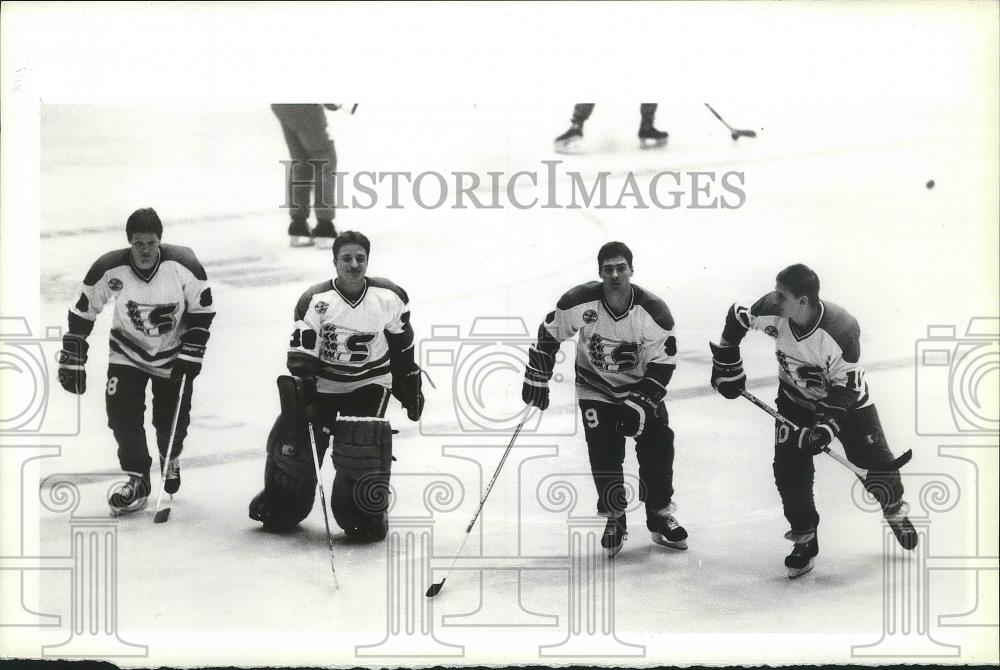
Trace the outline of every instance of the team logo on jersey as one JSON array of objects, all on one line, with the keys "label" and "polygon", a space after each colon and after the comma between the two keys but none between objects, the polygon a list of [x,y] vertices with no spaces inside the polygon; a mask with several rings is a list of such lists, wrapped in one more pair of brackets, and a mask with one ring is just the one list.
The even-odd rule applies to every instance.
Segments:
[{"label": "team logo on jersey", "polygon": [[157,337],[167,334],[177,326],[177,320],[175,315],[178,310],[178,304],[159,304],[153,305],[137,303],[131,300],[126,303],[126,313],[135,329],[147,336]]},{"label": "team logo on jersey", "polygon": [[598,319],[598,313],[594,310],[588,310],[584,312],[582,318],[583,322],[587,324],[591,324],[595,323]]},{"label": "team logo on jersey", "polygon": [[597,334],[593,334],[588,341],[587,350],[591,363],[595,369],[611,372],[623,372],[638,367],[640,343],[616,341],[603,338]]},{"label": "team logo on jersey", "polygon": [[116,292],[122,290],[123,284],[121,280],[116,277],[111,277],[108,282],[108,286],[111,291]]},{"label": "team logo on jersey", "polygon": [[333,363],[346,363],[354,365],[362,364],[368,361],[371,355],[371,343],[376,337],[376,333],[363,333],[338,327],[332,324],[324,325],[320,335],[320,347],[319,354],[322,361]]},{"label": "team logo on jersey", "polygon": [[329,306],[328,302],[321,301],[317,301],[314,306],[314,309],[317,314],[322,315],[328,310]]},{"label": "team logo on jersey", "polygon": [[766,327],[764,332],[771,337],[776,338],[779,336],[779,331],[774,325],[770,325]]}]

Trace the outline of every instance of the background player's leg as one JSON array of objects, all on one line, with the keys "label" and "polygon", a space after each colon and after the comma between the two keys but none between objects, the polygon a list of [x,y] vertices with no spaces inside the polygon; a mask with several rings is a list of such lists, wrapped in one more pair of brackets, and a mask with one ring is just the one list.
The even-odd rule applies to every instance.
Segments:
[{"label": "background player's leg", "polygon": [[[318,245],[323,248],[329,248],[336,234],[333,222],[335,215],[335,185],[334,174],[337,164],[334,143],[327,130],[327,121],[323,107],[318,105],[292,105],[284,111],[283,122],[293,133],[310,162],[304,170],[313,181],[313,208],[317,225],[312,234]],[[308,212],[308,201],[305,201],[306,213]]]},{"label": "background player's leg", "polygon": [[309,214],[310,198],[314,180],[313,167],[307,162],[311,156],[301,142],[293,125],[296,114],[295,109],[299,105],[275,105],[271,107],[280,122],[281,129],[293,163],[286,187],[286,202],[289,207],[290,222],[288,232],[293,246],[306,246],[312,244],[311,232],[307,223]]},{"label": "background player's leg", "polygon": [[583,123],[589,119],[595,105],[594,103],[577,103],[574,107],[570,128],[554,140],[554,146],[557,151],[568,151],[583,138]]},{"label": "background player's leg", "polygon": [[674,434],[669,425],[669,418],[665,405],[661,402],[656,416],[636,440],[636,450],[641,486],[640,495],[645,503],[647,528],[652,534],[654,542],[674,549],[687,549],[687,532],[672,515],[676,508],[672,501],[673,487]]},{"label": "background player's leg", "polygon": [[641,121],[638,135],[641,147],[648,148],[666,145],[669,133],[658,130],[654,127],[655,114],[658,106],[657,103],[641,103],[640,108]]}]

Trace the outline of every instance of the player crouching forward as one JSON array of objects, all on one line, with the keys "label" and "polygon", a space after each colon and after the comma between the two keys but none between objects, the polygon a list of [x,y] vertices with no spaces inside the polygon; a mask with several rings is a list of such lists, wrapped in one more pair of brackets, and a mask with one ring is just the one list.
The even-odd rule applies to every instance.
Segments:
[{"label": "player crouching forward", "polygon": [[887,444],[875,406],[869,396],[860,357],[860,329],[856,320],[843,308],[819,299],[819,277],[805,265],[795,264],[778,273],[775,290],[748,307],[735,303],[728,311],[720,345],[710,344],[713,355],[712,386],[728,399],[737,398],[747,383],[738,346],[749,329],[761,330],[775,339],[779,373],[778,412],[801,428],[795,432],[776,421],[774,469],[775,480],[791,530],[785,535],[795,546],[784,562],[792,579],[811,570],[818,551],[817,529],[819,518],[813,498],[814,458],[838,436],[851,463],[870,471],[864,485],[882,507],[884,515],[901,545],[908,550],[916,546],[918,537],[907,516],[908,506],[903,500],[903,487],[898,469],[883,469],[895,459]]},{"label": "player crouching forward", "polygon": [[306,517],[312,509],[317,482],[314,455],[320,464],[332,436],[332,459],[336,470],[331,497],[332,515],[347,535],[380,541],[387,532],[388,487],[391,459],[391,428],[384,416],[390,392],[399,399],[411,421],[418,421],[423,407],[420,370],[414,360],[414,340],[406,291],[385,279],[366,276],[371,243],[363,234],[348,230],[334,240],[333,253],[337,277],[309,288],[296,304],[294,329],[288,351],[287,366],[294,377],[278,378],[282,410],[268,438],[264,489],[250,502],[249,517],[264,523],[265,530],[288,531]]},{"label": "player crouching forward", "polygon": [[[60,355],[59,380],[65,390],[82,395],[86,389],[86,364],[89,347],[87,340],[98,314],[110,300],[115,302],[110,338],[110,352],[105,395],[108,422],[117,443],[119,463],[130,479],[112,490],[108,501],[113,516],[144,509],[150,493],[150,469],[152,461],[148,450],[144,425],[146,384],[151,381],[153,415],[162,472],[166,466],[164,490],[171,495],[181,487],[179,458],[188,429],[194,378],[199,374],[215,312],[206,274],[191,248],[159,243],[164,229],[156,212],[149,208],[136,210],[127,220],[126,233],[130,248],[109,252],[95,261],[85,277],[77,302],[69,309],[67,330]],[[179,396],[181,401],[169,463],[164,464]],[[181,379],[186,375],[187,382],[181,390]]]},{"label": "player crouching forward", "polygon": [[576,363],[576,389],[588,448],[590,464],[598,495],[597,512],[608,519],[601,543],[611,558],[619,551],[626,536],[626,496],[623,471],[626,437],[635,437],[640,479],[640,498],[645,502],[646,523],[654,542],[674,549],[686,549],[687,532],[672,515],[674,440],[663,398],[675,367],[676,344],[673,319],[667,305],[658,297],[631,283],[633,254],[622,242],[608,242],[598,251],[599,282],[587,282],[566,292],[541,324],[536,345],[530,349],[522,394],[524,402],[544,411],[549,405],[548,383],[560,343],[579,333]]}]

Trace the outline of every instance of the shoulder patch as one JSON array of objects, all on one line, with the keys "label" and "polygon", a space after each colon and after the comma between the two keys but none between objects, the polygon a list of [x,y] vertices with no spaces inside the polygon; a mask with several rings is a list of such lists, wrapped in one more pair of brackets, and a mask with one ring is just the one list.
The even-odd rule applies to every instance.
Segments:
[{"label": "shoulder patch", "polygon": [[402,300],[404,304],[408,304],[408,296],[404,289],[403,289],[391,281],[381,277],[367,277],[368,286],[370,287],[386,289],[391,291],[397,295]]},{"label": "shoulder patch", "polygon": [[602,292],[601,283],[596,281],[592,281],[577,286],[564,293],[557,303],[557,308],[561,310],[567,310],[579,305],[589,302],[601,300],[603,296]]},{"label": "shoulder patch", "polygon": [[168,261],[174,261],[188,269],[197,279],[203,281],[207,280],[207,275],[203,267],[192,249],[188,247],[175,245],[160,244],[161,263]]},{"label": "shoulder patch", "polygon": [[301,320],[305,315],[309,307],[312,297],[316,294],[334,290],[333,280],[328,280],[315,284],[305,291],[300,297],[296,305],[294,312],[293,319],[297,321]]},{"label": "shoulder patch", "polygon": [[116,267],[124,266],[128,266],[131,249],[126,248],[106,253],[97,259],[93,264],[87,273],[84,279],[84,284],[88,286],[95,286],[108,271]]},{"label": "shoulder patch", "polygon": [[843,308],[827,301],[823,301],[824,313],[817,327],[828,333],[842,350],[844,360],[850,363],[857,363],[860,358],[860,327],[855,318]]},{"label": "shoulder patch", "polygon": [[634,284],[635,305],[641,307],[648,313],[655,323],[665,330],[673,330],[674,326],[674,320],[668,307],[662,299]]}]

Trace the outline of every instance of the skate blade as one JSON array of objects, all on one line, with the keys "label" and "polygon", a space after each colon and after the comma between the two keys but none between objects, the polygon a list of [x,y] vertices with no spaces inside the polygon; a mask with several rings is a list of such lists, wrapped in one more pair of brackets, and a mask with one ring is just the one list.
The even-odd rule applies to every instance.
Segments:
[{"label": "skate blade", "polygon": [[314,239],[314,243],[316,248],[325,250],[332,249],[334,243],[335,237],[318,237]]},{"label": "skate blade", "polygon": [[651,149],[663,147],[667,145],[667,139],[658,140],[656,139],[650,139],[640,139],[640,149]]},{"label": "skate blade", "polygon": [[660,533],[652,533],[651,536],[653,542],[658,545],[677,550],[687,550],[688,546],[686,540],[682,540],[674,542],[668,540],[665,536]]},{"label": "skate blade", "polygon": [[575,138],[561,142],[554,142],[554,152],[562,154],[574,154],[579,152],[579,146],[581,143],[581,138]]},{"label": "skate blade", "polygon": [[294,248],[295,247],[306,247],[314,245],[314,241],[312,237],[308,236],[304,236],[290,235],[289,238],[290,246]]},{"label": "skate blade", "polygon": [[604,548],[607,558],[611,559],[615,557],[621,550],[623,546],[624,541],[617,546]]},{"label": "skate blade", "polygon": [[140,511],[146,508],[148,501],[148,497],[144,498],[133,506],[129,506],[124,508],[116,508],[109,505],[109,512],[111,517],[114,518]]},{"label": "skate blade", "polygon": [[810,558],[808,562],[804,567],[800,568],[796,568],[788,567],[788,578],[793,579],[805,574],[809,572],[813,569],[814,565],[814,559]]}]

